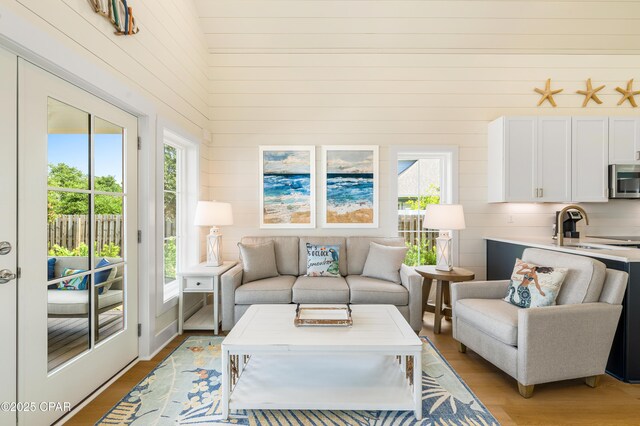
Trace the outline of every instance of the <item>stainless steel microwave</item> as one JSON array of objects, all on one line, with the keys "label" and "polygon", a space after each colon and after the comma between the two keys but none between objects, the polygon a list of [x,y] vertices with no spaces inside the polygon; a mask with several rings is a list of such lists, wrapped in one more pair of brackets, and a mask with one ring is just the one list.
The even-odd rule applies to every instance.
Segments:
[{"label": "stainless steel microwave", "polygon": [[626,199],[640,198],[640,164],[636,165],[630,164],[632,165],[609,165],[609,198],[628,198]]}]

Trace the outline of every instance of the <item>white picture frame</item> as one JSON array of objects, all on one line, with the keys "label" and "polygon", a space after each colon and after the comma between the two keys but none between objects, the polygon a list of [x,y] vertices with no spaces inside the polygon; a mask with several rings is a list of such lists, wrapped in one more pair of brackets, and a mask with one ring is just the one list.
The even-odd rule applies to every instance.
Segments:
[{"label": "white picture frame", "polygon": [[[316,146],[283,146],[259,146],[259,171],[260,175],[259,196],[259,211],[260,229],[300,229],[316,227]],[[274,185],[275,180],[287,179],[289,175],[296,176],[296,182],[288,186],[302,185],[301,190],[308,184],[308,203],[309,208],[308,221],[300,222],[299,220],[305,217],[306,210],[296,211],[292,204],[300,204],[302,199],[307,197],[296,193],[292,190],[287,194],[274,195],[274,193],[286,191],[286,190],[279,191]],[[300,176],[304,174],[303,165],[308,165],[308,181]],[[265,166],[265,156],[271,155],[270,160],[273,164]],[[283,157],[283,163],[279,166],[274,159],[279,156]],[[270,202],[275,197],[283,197],[280,202]],[[265,187],[265,176],[272,176],[267,182]],[[270,196],[265,196],[265,190],[272,192]],[[308,153],[308,163],[303,160]],[[303,153],[296,158],[295,153]],[[283,202],[286,197],[287,203]]]},{"label": "white picture frame", "polygon": [[[379,228],[379,147],[375,145],[328,145],[322,147],[321,172],[322,228]],[[339,201],[339,196],[332,195],[338,186],[333,186],[331,180],[344,179],[346,176],[336,176],[341,174],[346,175],[351,174],[358,176],[358,180],[370,180],[372,187],[370,191],[366,188],[369,182],[364,182],[365,187],[362,192],[367,194],[366,198]],[[358,217],[366,217],[366,221],[359,222]],[[342,168],[344,172],[338,172],[337,168]],[[350,160],[354,164],[349,164]]]}]

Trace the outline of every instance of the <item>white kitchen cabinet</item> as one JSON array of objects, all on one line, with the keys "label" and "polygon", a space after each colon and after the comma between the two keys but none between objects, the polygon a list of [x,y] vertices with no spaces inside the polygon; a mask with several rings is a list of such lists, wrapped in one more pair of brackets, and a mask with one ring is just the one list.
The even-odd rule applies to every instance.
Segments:
[{"label": "white kitchen cabinet", "polygon": [[640,118],[630,117],[609,117],[609,164],[640,164]]},{"label": "white kitchen cabinet", "polygon": [[563,202],[571,200],[571,117],[540,117],[530,116],[528,117],[502,117],[489,124],[488,133],[488,202]]},{"label": "white kitchen cabinet", "polygon": [[572,117],[572,202],[608,202],[608,159],[609,117],[598,117],[582,116],[584,117]]}]

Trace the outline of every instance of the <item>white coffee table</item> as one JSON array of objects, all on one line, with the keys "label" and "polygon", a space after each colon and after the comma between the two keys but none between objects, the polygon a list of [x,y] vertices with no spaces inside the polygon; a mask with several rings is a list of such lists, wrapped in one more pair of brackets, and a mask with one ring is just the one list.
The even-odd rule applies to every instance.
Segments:
[{"label": "white coffee table", "polygon": [[222,417],[227,420],[230,410],[252,409],[339,410],[399,410],[414,411],[417,420],[422,419],[422,385],[421,342],[396,307],[389,305],[352,305],[353,327],[294,327],[295,305],[252,305],[222,342]]}]

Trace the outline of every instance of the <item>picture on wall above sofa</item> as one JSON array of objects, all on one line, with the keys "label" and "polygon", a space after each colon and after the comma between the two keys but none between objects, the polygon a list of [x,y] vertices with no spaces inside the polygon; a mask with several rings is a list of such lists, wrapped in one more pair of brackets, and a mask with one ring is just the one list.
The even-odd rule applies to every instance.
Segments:
[{"label": "picture on wall above sofa", "polygon": [[378,146],[323,146],[322,153],[323,180],[324,220],[323,227],[346,227],[350,228],[363,227],[378,227]]},{"label": "picture on wall above sofa", "polygon": [[260,204],[261,228],[315,228],[315,146],[260,146],[260,170],[261,180]]}]

